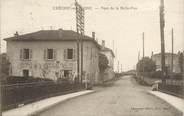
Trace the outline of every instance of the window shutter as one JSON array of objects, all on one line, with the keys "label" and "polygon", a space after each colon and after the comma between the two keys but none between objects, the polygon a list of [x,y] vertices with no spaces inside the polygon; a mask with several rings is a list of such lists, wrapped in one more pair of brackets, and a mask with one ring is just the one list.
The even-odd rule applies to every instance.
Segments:
[{"label": "window shutter", "polygon": [[20,60],[24,59],[23,58],[23,49],[20,49]]},{"label": "window shutter", "polygon": [[92,59],[92,47],[91,49],[91,61]]},{"label": "window shutter", "polygon": [[68,59],[67,58],[67,49],[64,49],[64,60]]},{"label": "window shutter", "polygon": [[53,49],[53,59],[56,60],[56,57],[57,53],[56,49]]},{"label": "window shutter", "polygon": [[29,70],[29,74],[27,75],[32,76],[33,76],[32,73],[33,72]]},{"label": "window shutter", "polygon": [[20,71],[20,76],[23,76],[23,70]]},{"label": "window shutter", "polygon": [[73,47],[73,59],[76,60],[76,51]]},{"label": "window shutter", "polygon": [[44,49],[44,60],[47,60],[47,49]]},{"label": "window shutter", "polygon": [[32,59],[32,49],[29,49],[29,59]]}]

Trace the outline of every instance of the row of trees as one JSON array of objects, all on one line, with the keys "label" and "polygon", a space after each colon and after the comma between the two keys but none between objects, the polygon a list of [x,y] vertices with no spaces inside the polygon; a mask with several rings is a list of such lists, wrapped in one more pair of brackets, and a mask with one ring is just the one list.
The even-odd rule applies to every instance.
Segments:
[{"label": "row of trees", "polygon": [[156,71],[156,65],[154,61],[150,58],[148,57],[144,57],[144,58],[140,60],[137,64],[137,71],[140,72],[151,72]]}]

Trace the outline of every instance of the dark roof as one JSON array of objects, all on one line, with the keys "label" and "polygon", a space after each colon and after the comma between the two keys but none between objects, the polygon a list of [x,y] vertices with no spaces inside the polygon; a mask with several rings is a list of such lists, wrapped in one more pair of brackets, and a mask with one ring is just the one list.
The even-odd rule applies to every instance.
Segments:
[{"label": "dark roof", "polygon": [[101,46],[101,51],[110,51],[113,56],[114,57],[115,57],[114,53],[110,48],[104,47]]},{"label": "dark roof", "polygon": [[84,41],[93,41],[100,49],[100,45],[91,37],[85,35],[83,36],[80,35],[76,32],[72,30],[64,30],[61,29],[57,30],[41,30],[36,32],[20,35],[15,36],[3,39],[6,41],[75,41],[80,37],[82,37]]},{"label": "dark roof", "polygon": [[[171,56],[173,54],[171,53],[165,53],[165,56]],[[160,56],[162,54],[160,53],[156,53],[158,54],[153,54],[153,56]],[[176,56],[178,55],[174,53],[173,55]]]}]

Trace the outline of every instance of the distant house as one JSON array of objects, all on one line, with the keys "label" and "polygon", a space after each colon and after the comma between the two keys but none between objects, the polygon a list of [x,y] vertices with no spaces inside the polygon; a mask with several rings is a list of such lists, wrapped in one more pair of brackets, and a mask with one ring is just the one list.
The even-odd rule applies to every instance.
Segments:
[{"label": "distant house", "polygon": [[[48,78],[56,80],[63,78],[67,78],[73,82],[77,75],[77,39],[82,37],[75,32],[76,31],[59,29],[60,30],[43,30],[27,34],[22,35],[18,35],[17,32],[14,37],[6,38],[5,41],[7,41],[7,55],[9,60],[11,64],[11,71],[10,75],[17,76],[30,76],[35,77]],[[99,71],[98,62],[98,58],[100,47],[96,41],[91,37],[85,35],[83,38],[83,81],[85,76],[87,78],[93,83],[98,83],[98,77]],[[81,60],[81,53],[79,49],[79,57]]]},{"label": "distant house", "polygon": [[109,48],[108,49],[105,45],[105,41],[103,39],[102,42],[100,53],[104,54],[104,56],[105,54],[109,62],[109,64],[108,64],[110,68],[114,69],[114,60],[115,56],[113,51]]},{"label": "distant house", "polygon": [[105,44],[105,40],[102,40],[102,43],[100,53],[104,54],[107,58],[109,63],[108,64],[109,67],[107,68],[105,72],[106,72],[106,75],[104,75],[105,79],[104,77],[105,80],[111,79],[114,75],[114,60],[115,56],[112,50],[111,49],[106,47]]},{"label": "distant house", "polygon": [[[181,72],[179,66],[179,60],[178,62],[179,58],[178,54],[173,54],[173,72],[178,73],[180,73]],[[172,57],[172,53],[165,53],[165,65],[168,71],[171,72]],[[152,55],[152,57],[151,57],[154,62],[155,60],[156,65],[156,69],[157,71],[161,70],[161,54],[159,53],[157,54]]]}]

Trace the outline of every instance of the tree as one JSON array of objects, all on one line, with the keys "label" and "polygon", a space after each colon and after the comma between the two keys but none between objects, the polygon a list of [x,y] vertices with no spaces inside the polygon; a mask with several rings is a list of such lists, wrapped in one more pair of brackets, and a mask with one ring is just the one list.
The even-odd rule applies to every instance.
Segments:
[{"label": "tree", "polygon": [[184,70],[183,71],[184,66],[183,68],[184,61],[184,57],[182,52],[177,53],[179,54],[179,56],[178,61],[181,72],[182,74]]},{"label": "tree", "polygon": [[6,53],[2,53],[4,54],[1,54],[1,64],[0,62],[1,66],[1,72],[7,75],[9,74],[9,70],[10,64],[9,60],[7,58]]},{"label": "tree", "polygon": [[150,58],[148,57],[144,57],[144,58],[140,60],[137,64],[137,71],[140,72],[152,72],[156,70],[156,65],[154,61]]},{"label": "tree", "polygon": [[105,55],[100,53],[99,56],[99,66],[100,72],[104,72],[106,68],[107,70],[108,67],[108,62],[109,62],[106,56]]}]

